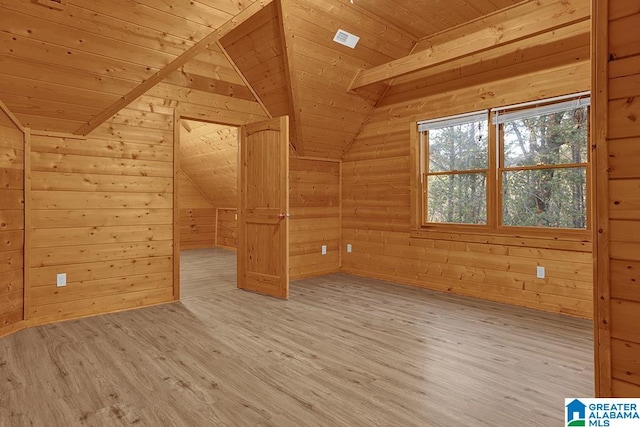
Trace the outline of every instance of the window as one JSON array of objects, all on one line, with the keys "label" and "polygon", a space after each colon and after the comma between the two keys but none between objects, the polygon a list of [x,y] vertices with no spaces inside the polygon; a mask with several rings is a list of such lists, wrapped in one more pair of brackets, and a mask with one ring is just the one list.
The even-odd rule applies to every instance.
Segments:
[{"label": "window", "polygon": [[530,108],[494,111],[494,123],[498,125],[500,156],[499,170],[501,217],[501,225],[508,226],[545,227],[579,229],[587,229],[587,169],[589,152],[588,147],[588,98]]},{"label": "window", "polygon": [[414,224],[418,227],[430,227],[514,230],[524,227],[576,230],[588,229],[589,123],[589,98],[587,93],[569,96],[426,121],[417,123],[417,140],[419,147],[415,163],[420,172],[415,177],[421,181],[416,188],[416,203]]},{"label": "window", "polygon": [[426,169],[422,180],[425,194],[425,223],[487,224],[487,188],[489,161],[488,115],[487,111],[482,111],[444,119],[422,122],[419,126],[422,138],[425,158],[424,163]]}]

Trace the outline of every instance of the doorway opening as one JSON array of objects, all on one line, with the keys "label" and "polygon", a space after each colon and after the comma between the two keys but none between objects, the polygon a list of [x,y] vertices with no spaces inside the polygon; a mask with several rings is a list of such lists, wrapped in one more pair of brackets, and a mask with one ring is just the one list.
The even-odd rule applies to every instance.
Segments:
[{"label": "doorway opening", "polygon": [[[179,159],[180,169],[178,173],[179,241],[180,253],[181,297],[186,298],[203,296],[217,290],[235,289],[236,285],[238,202],[238,127],[182,118],[179,122]],[[211,280],[211,271],[215,271],[215,280]]]}]

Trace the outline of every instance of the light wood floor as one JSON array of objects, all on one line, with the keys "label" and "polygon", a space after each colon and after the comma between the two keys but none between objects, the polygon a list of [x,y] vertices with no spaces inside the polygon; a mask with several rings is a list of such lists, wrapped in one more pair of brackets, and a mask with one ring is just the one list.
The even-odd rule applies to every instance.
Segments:
[{"label": "light wood floor", "polygon": [[183,302],[30,329],[0,340],[0,426],[139,425],[344,426],[468,426],[561,425],[565,397],[592,395],[592,343],[590,322],[425,291],[339,274],[292,283],[291,299],[286,302],[235,290],[235,253],[223,250],[199,250],[183,252]]}]

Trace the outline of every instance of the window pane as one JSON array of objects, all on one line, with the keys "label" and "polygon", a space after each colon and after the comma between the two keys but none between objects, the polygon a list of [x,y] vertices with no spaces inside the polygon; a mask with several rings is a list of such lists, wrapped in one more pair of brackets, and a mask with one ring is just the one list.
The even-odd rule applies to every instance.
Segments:
[{"label": "window pane", "polygon": [[503,225],[514,226],[530,226],[586,229],[586,167],[579,168],[553,169],[503,172]]},{"label": "window pane", "polygon": [[440,175],[436,176],[428,176],[427,201],[427,222],[440,223],[486,224],[487,213],[486,193],[486,173],[476,173],[474,174]]},{"label": "window pane", "polygon": [[482,120],[428,131],[429,157],[429,172],[438,172],[472,170],[486,169],[488,165],[488,120]]},{"label": "window pane", "polygon": [[509,167],[543,165],[582,163],[587,163],[587,152],[588,110],[586,106],[557,113],[505,122],[503,126],[504,137],[504,166]]}]

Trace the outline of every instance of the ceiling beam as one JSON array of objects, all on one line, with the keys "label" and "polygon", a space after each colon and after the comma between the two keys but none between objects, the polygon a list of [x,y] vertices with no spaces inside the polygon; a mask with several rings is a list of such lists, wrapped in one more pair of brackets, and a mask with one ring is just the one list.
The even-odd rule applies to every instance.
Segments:
[{"label": "ceiling beam", "polygon": [[100,113],[80,128],[74,132],[75,134],[86,135],[108,120],[115,114],[174,72],[194,57],[208,49],[211,45],[215,44],[224,36],[247,20],[264,7],[270,4],[274,0],[257,0],[210,34],[205,37],[189,49],[177,57],[164,67]]},{"label": "ceiling beam", "polygon": [[366,86],[402,76],[462,58],[469,55],[503,46],[537,35],[549,32],[577,22],[585,21],[590,18],[590,7],[589,2],[577,0],[537,0],[537,10],[523,15],[518,13],[518,7],[510,8],[505,20],[496,25],[487,25],[462,37],[451,40],[410,55],[369,69],[360,69],[351,85],[350,90],[358,89]]},{"label": "ceiling beam", "polygon": [[25,132],[25,128],[24,127],[20,121],[9,109],[1,100],[0,103],[0,112],[4,112],[11,122],[23,133]]}]

